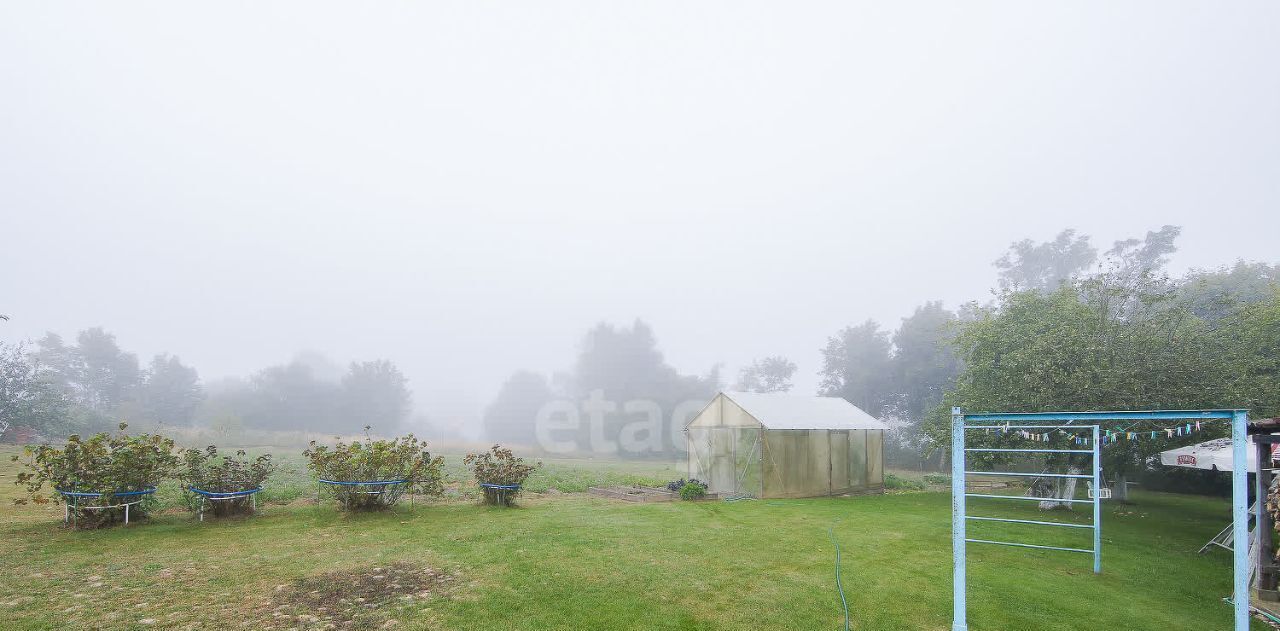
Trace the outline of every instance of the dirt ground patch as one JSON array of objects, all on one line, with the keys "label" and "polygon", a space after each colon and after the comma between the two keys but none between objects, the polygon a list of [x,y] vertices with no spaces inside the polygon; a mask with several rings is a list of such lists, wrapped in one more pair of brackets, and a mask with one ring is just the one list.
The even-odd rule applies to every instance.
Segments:
[{"label": "dirt ground patch", "polygon": [[395,613],[415,606],[430,598],[447,594],[455,581],[455,576],[447,572],[408,562],[393,563],[331,572],[300,578],[289,584],[277,586],[270,600],[271,620],[266,622],[266,628],[283,629],[374,629],[396,627]]}]

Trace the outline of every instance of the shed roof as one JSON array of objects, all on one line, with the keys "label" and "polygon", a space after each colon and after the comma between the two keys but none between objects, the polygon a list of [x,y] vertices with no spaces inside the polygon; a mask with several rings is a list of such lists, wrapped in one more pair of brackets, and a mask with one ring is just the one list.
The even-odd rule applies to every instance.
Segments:
[{"label": "shed roof", "polygon": [[734,402],[769,430],[789,430],[830,429],[839,430],[862,429],[887,430],[889,426],[842,398],[772,393],[767,394],[725,391],[720,394]]}]

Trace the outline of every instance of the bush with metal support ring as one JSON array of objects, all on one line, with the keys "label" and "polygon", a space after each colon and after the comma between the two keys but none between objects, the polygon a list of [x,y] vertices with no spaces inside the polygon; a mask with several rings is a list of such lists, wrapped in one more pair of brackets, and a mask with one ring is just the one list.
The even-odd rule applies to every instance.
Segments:
[{"label": "bush with metal support ring", "polygon": [[261,455],[252,460],[248,459],[245,451],[239,450],[232,456],[219,455],[216,446],[211,445],[202,450],[192,449],[184,451],[182,459],[182,477],[185,500],[189,509],[195,513],[202,522],[208,513],[215,517],[248,514],[256,512],[256,496],[262,489],[264,483],[275,469],[270,453]]},{"label": "bush with metal support ring", "polygon": [[523,484],[532,473],[541,466],[541,461],[530,466],[521,458],[515,457],[512,451],[495,444],[489,451],[478,454],[467,454],[464,459],[464,463],[472,472],[482,492],[486,504],[511,507]]},{"label": "bush with metal support ring", "polygon": [[127,526],[130,522],[131,509],[144,503],[155,493],[156,487],[151,487],[135,491],[91,492],[58,489],[54,490],[64,498],[64,523],[76,527],[87,510],[91,513],[95,511],[123,510],[123,524]]},{"label": "bush with metal support ring", "polygon": [[[120,423],[118,434],[99,433],[87,439],[72,434],[62,447],[47,444],[24,447],[25,469],[17,475],[17,483],[26,486],[28,498],[14,500],[20,504],[30,501],[41,504],[56,500],[65,503],[64,522],[78,528],[93,528],[140,519],[154,506],[155,485],[171,474],[177,463],[173,440],[159,435],[147,434],[132,436],[126,434],[127,423]],[[46,483],[56,492],[52,500],[41,492]]]},{"label": "bush with metal support ring", "polygon": [[411,434],[393,439],[371,439],[366,426],[366,439],[349,443],[339,441],[333,445],[320,445],[313,441],[305,452],[309,468],[318,477],[317,502],[322,499],[325,491],[347,510],[380,510],[394,506],[403,496],[417,494],[435,498],[443,494],[443,457],[430,455],[425,441],[421,441]]}]

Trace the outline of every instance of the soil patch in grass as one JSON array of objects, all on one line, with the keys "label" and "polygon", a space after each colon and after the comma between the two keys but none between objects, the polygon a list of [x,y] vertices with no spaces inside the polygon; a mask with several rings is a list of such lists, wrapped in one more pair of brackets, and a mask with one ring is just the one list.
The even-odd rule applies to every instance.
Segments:
[{"label": "soil patch in grass", "polygon": [[271,618],[266,628],[321,629],[372,629],[387,628],[397,625],[394,615],[428,599],[448,593],[456,577],[447,572],[408,562],[393,563],[331,572],[300,578],[289,584],[277,586],[270,602]]}]

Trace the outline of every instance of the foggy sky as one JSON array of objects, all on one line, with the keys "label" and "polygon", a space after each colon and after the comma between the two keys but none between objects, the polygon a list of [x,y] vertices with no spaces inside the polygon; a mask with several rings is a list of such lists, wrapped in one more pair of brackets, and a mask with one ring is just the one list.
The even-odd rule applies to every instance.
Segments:
[{"label": "foggy sky", "polygon": [[154,352],[174,352],[208,379],[248,373],[310,348],[337,360],[391,358],[410,376],[418,409],[435,417],[474,418],[510,371],[567,369],[587,328],[601,320],[650,322],[670,363],[690,374],[722,361],[728,378],[753,357],[783,353],[799,364],[798,392],[813,391],[826,336],[871,317],[891,328],[924,300],[985,300],[996,275],[990,264],[1014,239],[1049,239],[1066,226],[1094,236],[1099,247],[1168,223],[1184,226],[1174,270],[1252,259],[1276,261],[1280,221],[1280,8],[1273,2],[848,3],[842,2],[465,2],[3,3],[0,10],[0,265],[0,338],[9,341],[102,325],[145,362]]}]

